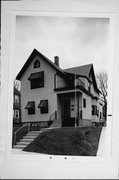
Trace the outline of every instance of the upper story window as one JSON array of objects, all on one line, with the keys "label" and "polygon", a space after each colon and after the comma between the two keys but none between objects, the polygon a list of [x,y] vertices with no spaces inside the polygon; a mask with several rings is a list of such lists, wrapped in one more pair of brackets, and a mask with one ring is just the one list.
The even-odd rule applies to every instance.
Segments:
[{"label": "upper story window", "polygon": [[41,72],[33,73],[29,76],[28,80],[30,80],[31,88],[32,89],[34,89],[44,87],[44,71]]},{"label": "upper story window", "polygon": [[39,68],[40,66],[40,61],[37,59],[34,63],[34,68]]},{"label": "upper story window", "polygon": [[19,104],[19,97],[20,96],[16,95],[14,97],[14,102],[15,104]]}]

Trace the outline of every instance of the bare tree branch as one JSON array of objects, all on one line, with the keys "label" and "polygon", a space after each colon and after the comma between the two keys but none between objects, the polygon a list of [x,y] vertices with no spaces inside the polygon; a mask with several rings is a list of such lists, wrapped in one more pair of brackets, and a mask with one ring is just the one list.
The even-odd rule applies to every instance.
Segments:
[{"label": "bare tree branch", "polygon": [[98,87],[100,90],[104,99],[104,101],[108,100],[106,98],[108,94],[107,90],[108,88],[107,82],[108,80],[108,76],[106,72],[100,72],[96,74],[97,83]]}]

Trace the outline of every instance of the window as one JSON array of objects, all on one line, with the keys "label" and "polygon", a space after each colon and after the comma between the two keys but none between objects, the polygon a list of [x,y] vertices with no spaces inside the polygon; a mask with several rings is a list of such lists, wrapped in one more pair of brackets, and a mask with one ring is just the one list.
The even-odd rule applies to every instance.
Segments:
[{"label": "window", "polygon": [[83,107],[86,108],[86,100],[87,99],[83,98]]},{"label": "window", "polygon": [[92,115],[97,115],[97,106],[96,105],[92,105]]},{"label": "window", "polygon": [[97,108],[97,117],[99,117],[99,110]]},{"label": "window", "polygon": [[40,66],[40,61],[37,59],[34,63],[34,68],[39,68]]},{"label": "window", "polygon": [[14,96],[15,104],[19,104],[19,97],[20,96],[16,95]]},{"label": "window", "polygon": [[100,120],[102,117],[102,113],[100,111]]},{"label": "window", "polygon": [[34,89],[44,87],[44,71],[41,72],[33,73],[29,76],[28,80],[30,80],[31,85],[31,89]]},{"label": "window", "polygon": [[25,108],[26,109],[28,110],[28,114],[31,115],[31,114],[35,114],[35,101],[32,101],[28,102]]},{"label": "window", "polygon": [[19,110],[15,110],[14,113],[14,118],[19,118]]},{"label": "window", "polygon": [[48,113],[48,100],[41,100],[38,106],[39,109],[40,107],[40,110],[41,114],[46,113]]}]

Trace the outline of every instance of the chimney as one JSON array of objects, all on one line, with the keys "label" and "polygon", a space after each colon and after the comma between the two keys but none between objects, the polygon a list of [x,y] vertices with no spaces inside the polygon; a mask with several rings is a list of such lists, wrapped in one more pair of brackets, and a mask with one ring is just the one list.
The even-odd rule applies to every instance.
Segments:
[{"label": "chimney", "polygon": [[59,58],[60,57],[56,56],[54,58],[54,64],[56,64],[59,68]]}]

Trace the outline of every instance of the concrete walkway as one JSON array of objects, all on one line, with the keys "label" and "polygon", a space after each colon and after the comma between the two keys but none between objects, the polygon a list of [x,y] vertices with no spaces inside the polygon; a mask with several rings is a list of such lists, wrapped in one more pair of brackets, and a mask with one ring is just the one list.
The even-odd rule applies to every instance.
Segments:
[{"label": "concrete walkway", "polygon": [[99,143],[97,154],[97,156],[104,156],[106,152],[106,127],[103,127],[100,138]]},{"label": "concrete walkway", "polygon": [[[106,142],[107,140],[106,137],[107,139],[106,135],[107,131],[107,127],[103,127],[100,138],[99,143],[97,154],[98,157],[102,157],[106,155],[107,152],[106,151],[107,147],[106,149]],[[33,154],[37,155],[38,154],[34,152],[30,152],[22,151],[22,149],[12,149],[12,152],[16,154]],[[40,154],[44,156],[46,154],[42,154],[42,153]]]},{"label": "concrete walkway", "polygon": [[46,154],[34,152],[23,151],[22,149],[12,149],[12,153],[16,155],[16,154],[20,154],[31,155],[38,155],[39,154],[43,156],[49,156]]}]

